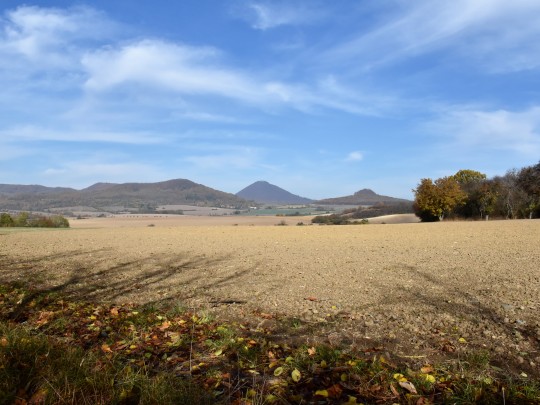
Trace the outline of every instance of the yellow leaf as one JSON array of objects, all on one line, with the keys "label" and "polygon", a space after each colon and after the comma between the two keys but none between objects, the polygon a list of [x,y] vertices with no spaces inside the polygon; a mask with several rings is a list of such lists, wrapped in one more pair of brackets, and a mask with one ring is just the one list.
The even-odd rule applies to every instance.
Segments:
[{"label": "yellow leaf", "polygon": [[299,370],[298,369],[294,369],[291,374],[292,379],[295,383],[296,382],[300,381],[301,377],[301,374]]},{"label": "yellow leaf", "polygon": [[406,382],[407,380],[404,376],[403,374],[399,373],[395,373],[393,376],[393,378],[399,382]]},{"label": "yellow leaf", "polygon": [[321,396],[326,398],[330,395],[329,394],[327,390],[317,390],[315,393],[316,396]]},{"label": "yellow leaf", "polygon": [[340,378],[342,382],[346,382],[348,379],[348,375],[344,373],[342,373],[340,377]]},{"label": "yellow leaf", "polygon": [[435,383],[436,380],[434,376],[427,374],[425,374],[424,377],[427,382],[432,384]]},{"label": "yellow leaf", "polygon": [[278,399],[275,395],[271,394],[267,394],[269,395],[266,395],[265,400],[266,403],[275,403]]},{"label": "yellow leaf", "polygon": [[314,356],[316,353],[316,348],[314,347],[310,347],[312,348],[308,348],[307,351],[310,356]]},{"label": "yellow leaf", "polygon": [[357,404],[357,398],[353,396],[348,395],[348,400],[346,404]]},{"label": "yellow leaf", "polygon": [[458,339],[458,342],[463,344],[467,343],[466,339],[462,337]]},{"label": "yellow leaf", "polygon": [[326,368],[327,366],[327,362],[324,360],[323,359],[320,363],[320,365],[322,368]]},{"label": "yellow leaf", "polygon": [[283,372],[284,371],[283,367],[277,367],[274,371],[274,376],[280,376]]},{"label": "yellow leaf", "polygon": [[223,352],[223,351],[222,349],[218,349],[218,350],[214,352],[215,357],[216,356],[220,356]]},{"label": "yellow leaf", "polygon": [[293,357],[289,356],[285,359],[286,364],[287,363],[290,363],[294,360]]}]

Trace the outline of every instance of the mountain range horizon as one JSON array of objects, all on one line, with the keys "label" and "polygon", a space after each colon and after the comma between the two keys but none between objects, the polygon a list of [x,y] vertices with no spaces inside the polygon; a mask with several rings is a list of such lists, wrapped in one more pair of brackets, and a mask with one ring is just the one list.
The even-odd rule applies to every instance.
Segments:
[{"label": "mountain range horizon", "polygon": [[112,211],[126,208],[151,211],[159,206],[179,204],[223,207],[237,209],[243,209],[254,204],[297,205],[319,204],[324,205],[373,205],[379,203],[395,203],[412,201],[376,194],[372,189],[362,189],[348,196],[315,200],[300,196],[263,180],[256,181],[235,194],[223,192],[186,179],[172,179],[164,181],[149,183],[118,183],[98,182],[79,190],[67,187],[50,187],[39,185],[0,184],[0,209],[25,210],[44,210],[63,207],[84,206]]}]

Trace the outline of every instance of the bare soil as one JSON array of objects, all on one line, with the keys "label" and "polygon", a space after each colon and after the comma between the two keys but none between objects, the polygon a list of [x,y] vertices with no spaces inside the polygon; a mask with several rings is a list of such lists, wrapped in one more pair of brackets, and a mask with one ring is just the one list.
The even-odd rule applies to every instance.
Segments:
[{"label": "bare soil", "polygon": [[[255,222],[258,217],[227,222],[222,219],[198,217],[197,221],[184,218],[182,224],[159,218],[113,218],[73,221],[74,230],[0,231],[0,281],[21,281],[49,289],[61,290],[86,299],[145,303],[167,301],[198,310],[211,312],[222,318],[241,317],[256,326],[274,329],[276,334],[283,333],[277,318],[288,318],[291,327],[285,333],[307,341],[320,340],[353,348],[384,347],[401,357],[425,361],[442,356],[457,356],[462,350],[477,349],[484,350],[517,373],[540,376],[540,224],[539,220],[395,224],[346,226],[246,226],[260,224],[275,225],[283,219],[273,217]],[[303,220],[295,217],[284,219],[292,225]]]}]

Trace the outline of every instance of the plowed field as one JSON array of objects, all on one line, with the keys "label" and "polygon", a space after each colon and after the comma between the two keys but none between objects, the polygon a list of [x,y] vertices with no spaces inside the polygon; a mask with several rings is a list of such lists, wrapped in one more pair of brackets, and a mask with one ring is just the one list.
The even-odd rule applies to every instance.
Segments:
[{"label": "plowed field", "polygon": [[[24,281],[43,288],[55,288],[86,299],[139,302],[170,301],[225,317],[240,317],[260,326],[272,327],[276,314],[293,320],[290,325],[310,325],[309,331],[302,329],[302,339],[323,339],[331,343],[363,347],[385,347],[400,355],[420,358],[456,353],[463,347],[484,349],[518,370],[534,374],[540,371],[540,224],[538,220],[346,226],[173,226],[164,221],[155,221],[155,226],[131,226],[125,221],[120,227],[104,220],[91,224],[97,228],[24,231],[0,229],[0,281]],[[287,333],[296,333],[294,326]]]}]

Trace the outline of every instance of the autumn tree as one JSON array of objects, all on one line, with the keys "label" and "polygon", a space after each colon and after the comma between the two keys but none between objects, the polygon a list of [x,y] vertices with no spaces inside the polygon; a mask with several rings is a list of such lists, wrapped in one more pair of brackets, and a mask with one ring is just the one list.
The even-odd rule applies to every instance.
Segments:
[{"label": "autumn tree", "polygon": [[467,169],[459,170],[455,175],[451,176],[462,186],[470,184],[474,184],[486,179],[487,177],[486,175],[480,172],[473,170]]},{"label": "autumn tree", "polygon": [[441,221],[457,207],[463,204],[466,200],[466,196],[453,176],[436,179],[434,183],[430,178],[422,179],[417,188],[413,190],[415,197],[414,207],[416,215],[421,218],[423,222],[439,220]]},{"label": "autumn tree", "polygon": [[468,218],[478,217],[483,218],[485,214],[488,214],[492,211],[496,196],[489,184],[486,174],[473,170],[465,169],[457,172],[453,177],[458,183],[462,191],[466,194],[466,198],[462,205],[456,207],[455,212],[457,216]]},{"label": "autumn tree", "polygon": [[540,212],[540,162],[534,166],[525,167],[517,173],[516,182],[517,186],[526,194],[525,200],[526,200],[524,209],[528,217],[532,218],[534,214]]},{"label": "autumn tree", "polygon": [[507,219],[514,219],[523,217],[523,207],[526,206],[527,194],[518,185],[518,172],[516,169],[508,170],[504,176],[498,176],[493,179],[498,190],[497,210],[500,216],[504,217]]}]

